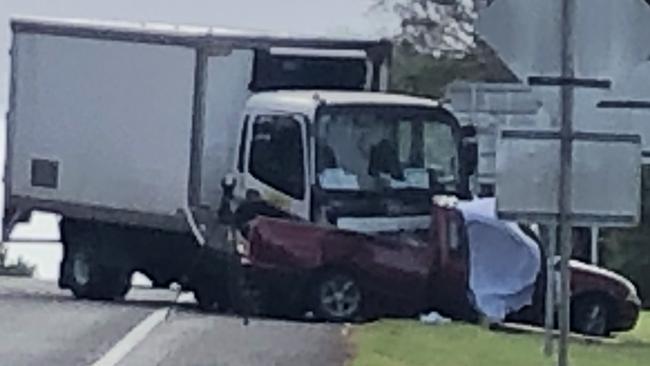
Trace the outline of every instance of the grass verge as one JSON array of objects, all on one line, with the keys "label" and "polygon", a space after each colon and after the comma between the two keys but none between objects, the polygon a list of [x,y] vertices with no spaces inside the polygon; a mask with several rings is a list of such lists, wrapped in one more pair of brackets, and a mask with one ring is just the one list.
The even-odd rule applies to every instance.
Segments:
[{"label": "grass verge", "polygon": [[[544,357],[542,353],[543,336],[531,334],[510,334],[495,332],[476,326],[455,323],[435,326],[424,325],[414,321],[385,320],[354,328],[351,338],[356,357],[349,363],[353,366],[462,366],[486,365],[505,366],[553,365],[555,360]],[[570,356],[572,366],[650,366],[650,312],[645,312],[634,331],[618,335],[616,344],[590,344],[580,341],[573,341],[571,345]]]}]

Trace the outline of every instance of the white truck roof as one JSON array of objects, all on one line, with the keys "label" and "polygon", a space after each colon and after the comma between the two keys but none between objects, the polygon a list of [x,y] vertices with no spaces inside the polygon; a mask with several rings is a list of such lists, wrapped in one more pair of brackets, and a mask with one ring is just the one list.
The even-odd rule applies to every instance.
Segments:
[{"label": "white truck roof", "polygon": [[273,33],[258,31],[250,31],[206,26],[176,25],[161,23],[94,20],[68,18],[33,17],[19,16],[11,18],[11,28],[15,32],[46,34],[97,39],[106,39],[148,43],[186,46],[195,48],[213,45],[221,45],[226,42],[235,47],[240,44],[249,45],[253,44],[260,47],[295,47],[340,49],[344,50],[367,49],[380,45],[388,47],[391,41],[378,39],[360,38],[339,38],[315,36],[303,36],[277,32]]},{"label": "white truck roof", "polygon": [[265,92],[254,95],[248,100],[247,107],[250,109],[274,109],[280,111],[285,111],[300,112],[310,116],[320,104],[333,105],[380,105],[421,107],[436,108],[441,106],[440,102],[430,99],[404,95],[386,93],[370,92],[342,91],[320,91],[312,90],[310,91],[281,91]]}]

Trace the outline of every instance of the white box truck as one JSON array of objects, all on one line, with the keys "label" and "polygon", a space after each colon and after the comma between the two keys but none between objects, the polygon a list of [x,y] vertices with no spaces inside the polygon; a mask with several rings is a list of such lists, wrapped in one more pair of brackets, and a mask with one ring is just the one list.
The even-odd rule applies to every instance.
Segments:
[{"label": "white box truck", "polygon": [[[226,223],[240,223],[257,214],[281,215],[353,229],[372,230],[374,217],[402,217],[401,225],[426,225],[431,190],[465,192],[471,168],[458,121],[435,101],[376,92],[386,89],[391,52],[390,42],[274,36],[210,28],[45,19],[14,19],[11,23],[13,34],[5,177],[4,238],[35,209],[62,215],[60,228],[64,251],[59,284],[81,298],[115,299],[128,292],[131,273],[141,271],[162,287],[176,281],[194,292],[202,306],[228,302],[223,286],[228,261],[237,251],[226,239]],[[375,155],[376,151],[393,154],[397,160]]]}]

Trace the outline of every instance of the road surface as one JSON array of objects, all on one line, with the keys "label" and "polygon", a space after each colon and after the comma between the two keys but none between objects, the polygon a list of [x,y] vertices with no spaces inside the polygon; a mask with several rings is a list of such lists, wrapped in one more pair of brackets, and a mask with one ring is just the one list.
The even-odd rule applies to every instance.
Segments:
[{"label": "road surface", "polygon": [[174,304],[175,292],[165,290],[135,289],[130,292],[126,301],[115,303],[74,300],[68,292],[59,290],[54,283],[0,276],[0,365],[23,366],[66,366],[195,365],[199,366],[242,365],[343,365],[346,357],[346,346],[339,326],[323,324],[312,324],[265,320],[254,320],[246,327],[239,318],[225,316],[208,315],[197,312],[191,304]]}]

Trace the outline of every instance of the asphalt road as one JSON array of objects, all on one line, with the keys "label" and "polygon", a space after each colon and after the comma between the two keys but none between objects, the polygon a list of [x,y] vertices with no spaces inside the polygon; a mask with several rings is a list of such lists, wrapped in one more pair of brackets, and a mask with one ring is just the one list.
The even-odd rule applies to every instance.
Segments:
[{"label": "asphalt road", "polygon": [[[225,365],[311,365],[316,366],[343,365],[347,353],[340,326],[253,319],[246,327],[239,318],[198,313],[191,304],[174,304],[175,294],[171,291],[143,289],[133,289],[124,302],[111,303],[74,300],[68,292],[59,290],[54,283],[23,279],[0,277],[0,366],[78,366],[117,365],[121,366],[174,365],[210,366]],[[148,322],[152,329],[133,337]],[[116,350],[125,353],[117,359],[113,357]],[[163,320],[151,324],[156,316]]]}]

